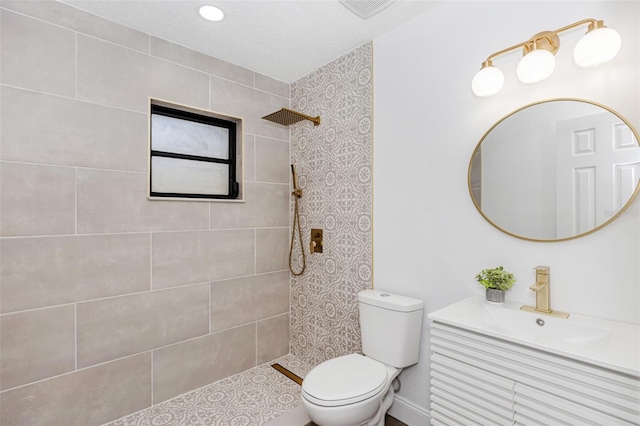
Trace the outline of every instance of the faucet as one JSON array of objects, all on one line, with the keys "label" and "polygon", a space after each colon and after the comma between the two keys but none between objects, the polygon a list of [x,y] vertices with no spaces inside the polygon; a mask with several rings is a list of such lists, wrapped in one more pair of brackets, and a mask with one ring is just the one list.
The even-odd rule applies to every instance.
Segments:
[{"label": "faucet", "polygon": [[538,266],[534,268],[536,271],[536,283],[530,286],[529,289],[535,292],[536,296],[536,307],[525,305],[521,306],[521,310],[540,313],[562,318],[568,318],[570,314],[552,310],[550,306],[550,267],[546,266]]}]

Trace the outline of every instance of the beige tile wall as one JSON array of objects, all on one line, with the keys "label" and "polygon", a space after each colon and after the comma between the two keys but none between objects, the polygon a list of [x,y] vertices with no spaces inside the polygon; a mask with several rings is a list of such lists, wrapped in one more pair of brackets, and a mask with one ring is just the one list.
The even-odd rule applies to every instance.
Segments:
[{"label": "beige tile wall", "polygon": [[[289,129],[259,118],[289,104],[289,85],[252,71],[113,23],[56,1],[0,1],[0,423],[4,425],[48,424],[89,426],[104,423],[275,358],[289,352],[289,274],[286,261],[289,233]],[[147,109],[150,96],[244,118],[244,152],[239,152],[245,176],[244,203],[147,200]]]}]

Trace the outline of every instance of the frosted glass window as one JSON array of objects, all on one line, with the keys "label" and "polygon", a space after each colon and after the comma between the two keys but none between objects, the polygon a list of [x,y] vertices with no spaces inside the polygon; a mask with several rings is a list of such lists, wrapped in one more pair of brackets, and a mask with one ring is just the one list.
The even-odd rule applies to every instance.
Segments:
[{"label": "frosted glass window", "polygon": [[165,193],[178,193],[220,195],[228,195],[229,185],[229,170],[228,166],[224,164],[186,160],[174,158],[158,157],[153,157],[151,166],[152,174],[152,179],[155,191]]},{"label": "frosted glass window", "polygon": [[236,123],[208,115],[152,104],[151,109],[150,190],[151,197],[192,198],[209,198],[236,199],[239,193],[239,186],[236,180]]},{"label": "frosted glass window", "polygon": [[160,115],[154,115],[152,122],[153,148],[154,150],[225,159],[229,159],[229,129],[215,126],[207,124]]}]

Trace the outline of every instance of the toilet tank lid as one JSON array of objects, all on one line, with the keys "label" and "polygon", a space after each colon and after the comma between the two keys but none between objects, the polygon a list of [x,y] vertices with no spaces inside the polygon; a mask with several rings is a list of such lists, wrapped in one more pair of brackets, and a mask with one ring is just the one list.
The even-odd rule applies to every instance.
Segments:
[{"label": "toilet tank lid", "polygon": [[371,289],[369,290],[364,290],[358,293],[358,300],[362,303],[387,309],[402,312],[412,312],[418,310],[422,310],[424,305],[423,301],[418,299],[394,294],[386,292]]}]

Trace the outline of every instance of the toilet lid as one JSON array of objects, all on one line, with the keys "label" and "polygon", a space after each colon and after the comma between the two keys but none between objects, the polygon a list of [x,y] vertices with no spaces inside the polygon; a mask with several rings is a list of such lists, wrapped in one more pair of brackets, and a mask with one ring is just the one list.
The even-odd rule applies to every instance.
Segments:
[{"label": "toilet lid", "polygon": [[303,393],[310,401],[320,405],[328,406],[345,405],[361,401],[377,394],[384,388],[387,378],[387,370],[383,364],[370,358],[357,354],[350,354],[323,362],[306,375],[302,383]]}]

